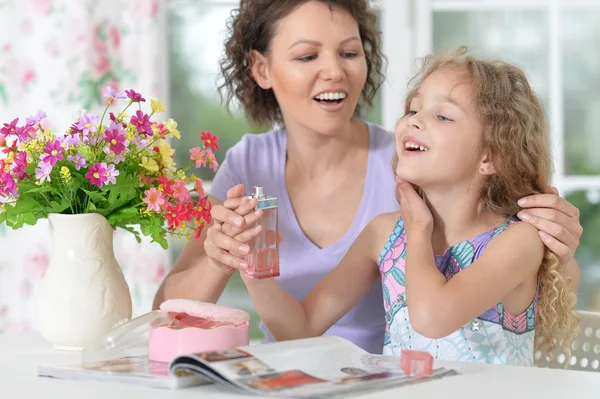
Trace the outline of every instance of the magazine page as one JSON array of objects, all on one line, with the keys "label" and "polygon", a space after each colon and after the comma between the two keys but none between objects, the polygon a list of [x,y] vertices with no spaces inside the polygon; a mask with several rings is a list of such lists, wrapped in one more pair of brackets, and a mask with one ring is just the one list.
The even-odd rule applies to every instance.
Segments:
[{"label": "magazine page", "polygon": [[190,371],[182,370],[173,375],[169,373],[169,363],[149,361],[147,356],[131,356],[110,360],[86,363],[43,366],[38,366],[38,376],[85,381],[99,381],[132,383],[154,388],[178,389],[186,387],[211,383],[211,381],[204,376]]},{"label": "magazine page", "polygon": [[372,355],[346,340],[338,337],[324,336],[313,338],[247,346],[228,350],[209,352],[177,357],[171,364],[171,372],[175,373],[180,370],[192,370],[206,375],[215,381],[230,387],[264,396],[293,397],[322,397],[345,396],[430,380],[457,374],[457,371],[440,368],[435,370],[431,376],[420,378],[406,376],[399,367],[399,357]]}]

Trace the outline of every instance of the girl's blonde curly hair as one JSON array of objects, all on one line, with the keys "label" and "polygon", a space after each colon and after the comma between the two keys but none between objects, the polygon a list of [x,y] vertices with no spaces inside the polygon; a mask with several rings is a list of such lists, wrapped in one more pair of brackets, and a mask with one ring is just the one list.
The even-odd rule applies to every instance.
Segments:
[{"label": "girl's blonde curly hair", "polygon": [[[523,70],[516,66],[501,60],[486,60],[468,56],[466,47],[461,47],[453,54],[427,55],[422,59],[420,70],[411,81],[412,88],[407,95],[405,103],[405,115],[409,112],[411,102],[423,81],[435,71],[444,68],[458,68],[466,72],[475,95],[480,119],[484,127],[482,149],[490,154],[496,173],[488,176],[481,192],[478,208],[479,213],[490,212],[512,218],[521,210],[517,203],[520,198],[530,195],[543,193],[550,184],[552,171],[548,132],[542,103],[532,89]],[[535,349],[552,360],[559,345],[570,358],[570,343],[576,332],[579,321],[574,310],[576,297],[571,290],[571,283],[562,275],[558,257],[546,248],[543,261],[538,273],[539,289],[535,333]],[[398,160],[394,156],[394,172]]]}]

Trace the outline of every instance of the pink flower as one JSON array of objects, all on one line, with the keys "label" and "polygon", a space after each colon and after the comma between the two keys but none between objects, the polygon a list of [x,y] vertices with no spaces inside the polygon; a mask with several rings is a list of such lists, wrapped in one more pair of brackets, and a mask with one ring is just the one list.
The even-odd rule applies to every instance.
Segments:
[{"label": "pink flower", "polygon": [[203,187],[203,183],[202,179],[197,179],[195,182],[195,190],[199,197],[205,197],[206,195],[206,194]]},{"label": "pink flower", "polygon": [[16,118],[9,123],[3,123],[4,127],[0,128],[0,134],[6,137],[7,136],[12,135],[16,136],[24,142],[28,137],[28,131],[21,127],[17,126],[19,118]]},{"label": "pink flower", "polygon": [[30,178],[25,172],[27,165],[27,153],[24,151],[20,151],[15,157],[12,165],[11,165],[13,173],[17,174],[17,179],[21,180],[25,178]]},{"label": "pink flower", "polygon": [[6,197],[6,196],[15,198],[18,196],[17,185],[14,179],[10,173],[0,170],[0,197]]},{"label": "pink flower", "polygon": [[120,174],[119,170],[115,170],[115,165],[113,164],[108,165],[107,167],[105,163],[100,164],[106,169],[105,173],[104,173],[107,182],[112,184],[116,184],[116,177]]},{"label": "pink flower", "polygon": [[96,132],[96,125],[98,124],[99,118],[98,116],[89,114],[85,114],[80,117],[77,126],[78,129],[82,132],[84,136],[88,136],[92,132]]},{"label": "pink flower", "polygon": [[215,156],[213,152],[209,150],[204,150],[207,152],[206,157],[207,162],[210,168],[215,172],[216,172],[218,168],[218,164],[216,160]]},{"label": "pink flower", "polygon": [[153,187],[149,190],[147,190],[143,193],[147,196],[142,201],[148,204],[148,210],[151,210],[157,213],[160,213],[161,207],[165,204],[165,200],[162,192]]},{"label": "pink flower", "polygon": [[35,173],[36,179],[39,179],[41,183],[44,183],[46,180],[51,182],[50,175],[52,171],[52,167],[51,165],[43,161],[38,164],[38,168],[36,168]]},{"label": "pink flower", "polygon": [[115,155],[121,154],[126,148],[125,144],[126,142],[126,137],[120,124],[112,122],[109,128],[105,128],[105,142],[109,143],[110,149]]},{"label": "pink flower", "polygon": [[111,25],[109,28],[109,34],[111,41],[112,47],[117,50],[120,46],[121,40],[121,33],[119,27],[116,25]]},{"label": "pink flower", "polygon": [[145,114],[140,110],[137,110],[135,115],[132,116],[130,120],[131,125],[135,126],[137,130],[140,134],[144,134],[148,136],[152,136],[153,134],[152,128],[149,119],[149,115]]},{"label": "pink flower", "polygon": [[173,186],[173,197],[181,201],[182,202],[186,202],[190,200],[190,193],[186,186],[185,181],[183,180],[178,180]]},{"label": "pink flower", "polygon": [[[123,99],[127,98],[126,94],[123,92],[119,92],[118,89],[113,89],[111,85],[107,85],[104,90],[103,95],[109,99],[108,102],[110,104],[119,99]],[[115,121],[114,114],[111,113],[112,117],[111,120]],[[117,82],[113,79],[111,83],[116,84],[114,83],[118,84],[118,82]]]},{"label": "pink flower", "polygon": [[125,92],[129,98],[132,102],[144,102],[146,101],[142,96],[140,93],[138,93],[132,89],[128,89],[130,90],[125,90]]},{"label": "pink flower", "polygon": [[45,15],[49,14],[52,10],[53,6],[53,0],[33,0],[33,3],[35,10],[41,14]]},{"label": "pink flower", "polygon": [[38,250],[25,257],[24,262],[24,268],[26,276],[32,279],[39,279],[43,278],[45,274],[50,261],[48,253],[45,249],[41,248]]},{"label": "pink flower", "polygon": [[89,180],[90,184],[95,185],[99,188],[102,188],[103,184],[109,179],[106,174],[107,170],[105,163],[97,163],[90,167],[88,173],[85,174],[85,177]]},{"label": "pink flower", "polygon": [[104,54],[101,54],[97,57],[99,58],[97,62],[96,62],[94,66],[95,70],[96,73],[100,76],[106,75],[111,69],[112,68],[111,64],[109,60]]},{"label": "pink flower", "polygon": [[202,153],[203,150],[199,147],[194,147],[189,150],[190,154],[190,160],[195,161],[195,166],[196,168],[200,168],[202,166],[206,165],[206,160],[203,158]]},{"label": "pink flower", "polygon": [[46,143],[46,148],[43,150],[46,155],[41,158],[45,163],[49,164],[53,167],[55,166],[58,160],[64,159],[63,148],[59,140],[55,140],[54,142],[50,142],[50,141]]}]

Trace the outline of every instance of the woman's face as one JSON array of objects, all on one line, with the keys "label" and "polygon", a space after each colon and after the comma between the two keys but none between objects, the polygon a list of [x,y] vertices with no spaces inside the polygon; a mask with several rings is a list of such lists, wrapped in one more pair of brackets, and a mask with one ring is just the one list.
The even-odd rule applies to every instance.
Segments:
[{"label": "woman's face", "polygon": [[265,58],[258,54],[253,70],[259,84],[264,88],[271,88],[277,98],[286,126],[302,126],[321,134],[334,134],[347,124],[353,115],[367,77],[367,66],[357,22],[347,11],[341,8],[330,9],[327,4],[317,1],[309,1],[300,6],[276,23],[269,51]]}]

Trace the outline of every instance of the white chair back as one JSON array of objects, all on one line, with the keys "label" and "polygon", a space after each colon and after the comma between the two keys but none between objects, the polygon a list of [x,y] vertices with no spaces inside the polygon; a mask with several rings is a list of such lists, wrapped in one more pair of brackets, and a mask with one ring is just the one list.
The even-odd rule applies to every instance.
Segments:
[{"label": "white chair back", "polygon": [[565,354],[560,347],[554,358],[551,362],[538,351],[535,355],[535,366],[539,367],[560,368],[565,369],[565,362],[569,362],[568,369],[600,372],[600,313],[596,312],[577,311],[577,314],[580,319],[579,332],[571,342],[571,358],[567,359]]}]

